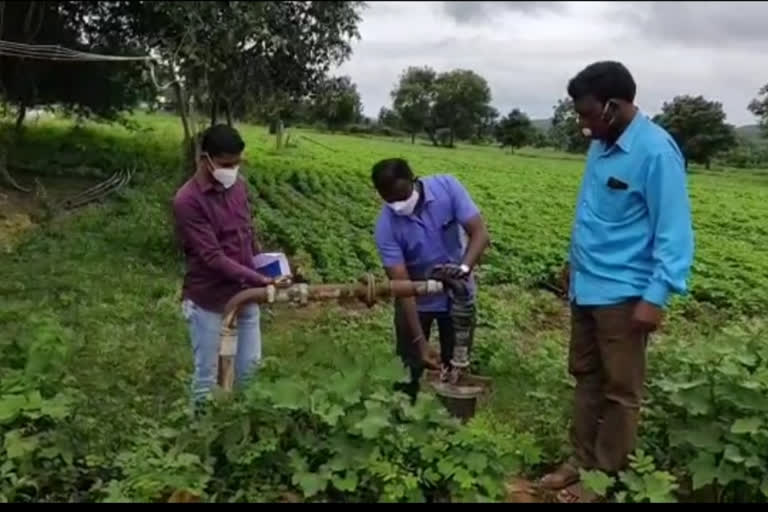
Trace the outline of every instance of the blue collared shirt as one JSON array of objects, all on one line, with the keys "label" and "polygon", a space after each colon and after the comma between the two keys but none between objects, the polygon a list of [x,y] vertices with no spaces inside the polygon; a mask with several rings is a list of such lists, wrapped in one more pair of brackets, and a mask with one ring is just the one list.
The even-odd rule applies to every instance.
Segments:
[{"label": "blue collared shirt", "polygon": [[[466,190],[457,179],[449,175],[436,175],[420,179],[423,186],[424,197],[421,206],[411,215],[406,216],[396,215],[386,204],[382,208],[375,229],[375,239],[380,258],[385,268],[401,264],[405,264],[411,279],[417,280],[425,279],[427,271],[434,265],[444,263],[461,264],[466,249],[464,225],[480,212]],[[416,297],[418,311],[441,312],[449,310],[448,296],[443,294],[438,296]],[[474,282],[470,277],[470,283],[474,294]]]},{"label": "blue collared shirt", "polygon": [[604,142],[593,141],[588,151],[585,171],[578,199],[571,240],[570,257],[571,272],[570,297],[577,305],[591,306],[616,304],[631,298],[640,298],[659,307],[665,306],[670,293],[684,293],[694,254],[694,239],[683,155],[669,134],[638,111],[634,118],[613,146],[607,148]]}]

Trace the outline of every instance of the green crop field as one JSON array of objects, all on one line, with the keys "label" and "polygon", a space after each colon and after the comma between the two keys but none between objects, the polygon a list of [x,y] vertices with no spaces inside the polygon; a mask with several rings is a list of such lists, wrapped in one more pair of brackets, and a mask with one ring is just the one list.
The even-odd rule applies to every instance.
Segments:
[{"label": "green crop field", "polygon": [[[239,126],[248,144],[243,172],[250,183],[254,214],[268,248],[284,250],[313,282],[349,282],[370,271],[382,275],[371,236],[380,203],[368,180],[371,165],[380,158],[405,156],[418,174],[451,173],[464,182],[488,221],[494,244],[480,270],[479,316],[473,361],[476,371],[494,377],[494,391],[468,426],[460,427],[427,395],[413,408],[389,392],[392,382],[403,375],[392,346],[390,306],[344,309],[337,306],[264,309],[264,364],[256,381],[240,396],[219,401],[205,417],[192,422],[187,405],[192,356],[178,304],[183,265],[170,228],[170,201],[179,182],[180,128],[176,118],[136,114],[133,129],[53,120],[29,127],[24,139],[8,156],[42,179],[93,179],[91,170],[136,164],[138,171],[130,187],[108,203],[56,218],[24,232],[0,258],[3,273],[0,288],[0,501],[159,501],[183,491],[205,501],[282,500],[354,501],[505,500],[504,483],[513,476],[536,477],[566,453],[570,381],[566,371],[568,316],[566,304],[545,290],[564,261],[583,160],[576,157],[523,149],[516,155],[490,147],[436,148],[404,141],[292,130],[288,147],[278,151],[264,127]],[[765,305],[768,301],[768,171],[693,168],[689,179],[697,246],[690,296],[674,302],[662,331],[651,343],[649,385],[637,461],[620,482],[637,498],[664,499],[674,492],[685,499],[765,501],[768,489],[768,357]],[[16,177],[31,184],[33,175]]]}]

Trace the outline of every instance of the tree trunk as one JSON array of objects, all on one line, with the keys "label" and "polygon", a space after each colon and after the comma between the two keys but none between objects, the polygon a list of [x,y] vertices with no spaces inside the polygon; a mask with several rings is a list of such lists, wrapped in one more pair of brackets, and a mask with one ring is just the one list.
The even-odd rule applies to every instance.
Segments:
[{"label": "tree trunk", "polygon": [[706,170],[710,170],[711,163],[710,159],[706,159],[705,162],[705,168]]},{"label": "tree trunk", "polygon": [[181,170],[182,183],[196,171],[196,142],[193,138],[191,131],[187,106],[187,100],[183,90],[179,82],[175,80],[173,87],[175,93],[178,113],[181,119],[183,130],[182,155]]},{"label": "tree trunk", "polygon": [[211,102],[210,121],[210,126],[214,126],[216,124],[218,111],[217,110],[217,100],[212,98]]},{"label": "tree trunk", "polygon": [[227,124],[230,127],[234,126],[233,125],[233,121],[229,101],[225,101],[224,104],[224,108]]},{"label": "tree trunk", "polygon": [[26,103],[22,102],[19,106],[17,115],[15,123],[15,134],[17,138],[21,136],[24,121],[26,116],[27,108]]},{"label": "tree trunk", "polygon": [[449,134],[449,146],[450,148],[454,148],[454,136],[455,138],[454,130],[455,129],[451,128]]},{"label": "tree trunk", "polygon": [[415,144],[415,132],[413,133],[411,133],[411,141],[412,145]]},{"label": "tree trunk", "polygon": [[438,147],[439,145],[438,140],[437,142],[436,136],[434,131],[430,129],[426,129],[425,131],[433,144],[433,146]]},{"label": "tree trunk", "polygon": [[283,121],[278,118],[276,124],[276,128],[275,132],[276,136],[276,147],[278,150],[282,148],[283,139],[283,132],[284,128]]}]

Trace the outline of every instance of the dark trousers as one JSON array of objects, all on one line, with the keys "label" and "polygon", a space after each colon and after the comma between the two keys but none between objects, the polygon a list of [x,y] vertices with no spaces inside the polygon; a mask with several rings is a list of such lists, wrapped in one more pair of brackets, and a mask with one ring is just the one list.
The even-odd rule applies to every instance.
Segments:
[{"label": "dark trousers", "polygon": [[625,467],[629,456],[634,449],[645,380],[647,333],[631,330],[631,320],[636,300],[614,306],[604,307],[590,307],[572,306],[572,324],[569,360],[569,370],[576,380],[573,419],[570,433],[577,463],[582,467],[599,469],[606,472],[615,472]]},{"label": "dark trousers", "polygon": [[[396,384],[395,389],[407,393],[414,401],[419,391],[419,383],[425,369],[422,361],[420,349],[413,341],[414,337],[408,326],[406,318],[399,301],[395,301],[394,325],[395,327],[396,351],[405,365],[410,371],[410,382]],[[451,360],[455,343],[455,333],[449,312],[419,312],[419,318],[425,338],[429,341],[432,325],[437,322],[440,346],[441,361],[444,366],[448,366]]]}]

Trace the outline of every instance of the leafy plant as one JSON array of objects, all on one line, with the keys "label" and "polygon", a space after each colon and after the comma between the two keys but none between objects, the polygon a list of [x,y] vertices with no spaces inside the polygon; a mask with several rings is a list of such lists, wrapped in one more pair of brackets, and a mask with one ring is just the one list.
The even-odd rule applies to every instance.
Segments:
[{"label": "leafy plant", "polygon": [[659,452],[667,452],[670,461],[684,468],[690,474],[692,491],[708,487],[714,500],[721,501],[729,498],[748,501],[765,500],[768,480],[768,461],[764,455],[768,446],[768,426],[764,420],[768,405],[768,354],[765,346],[766,326],[759,321],[741,327],[725,329],[713,342],[682,346],[678,344],[665,348],[662,376],[652,381],[656,392],[651,403],[655,434],[651,441]]},{"label": "leafy plant", "polygon": [[674,493],[678,488],[675,477],[670,473],[656,469],[653,458],[645,454],[641,449],[629,456],[629,468],[619,473],[618,478],[606,474],[598,470],[587,471],[581,470],[582,481],[585,487],[600,496],[607,497],[611,489],[617,489],[613,495],[615,501],[627,503],[640,503],[644,502],[657,503],[677,502]]}]

